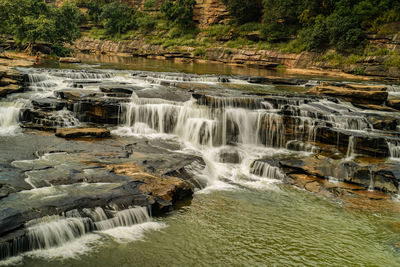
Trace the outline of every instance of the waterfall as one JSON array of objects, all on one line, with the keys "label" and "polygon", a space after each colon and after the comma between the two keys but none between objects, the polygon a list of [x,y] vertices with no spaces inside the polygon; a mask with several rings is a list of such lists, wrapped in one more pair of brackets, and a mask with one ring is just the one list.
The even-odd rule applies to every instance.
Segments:
[{"label": "waterfall", "polygon": [[17,102],[0,102],[0,136],[5,135],[12,135],[17,134],[20,129],[18,122],[19,124],[19,116],[20,110],[24,105],[24,103],[20,101],[15,101]]},{"label": "waterfall", "polygon": [[[225,102],[219,102],[217,106],[223,106],[218,108],[200,105],[193,99],[183,104],[159,99],[150,99],[133,97],[131,102],[127,104],[123,104],[122,113],[125,114],[123,119],[121,120],[123,125],[131,128],[130,132],[140,134],[152,131],[149,128],[159,133],[164,133],[175,134],[185,141],[199,147],[205,146],[209,147],[222,146],[230,143],[251,144],[260,144],[273,147],[284,147],[285,140],[284,131],[284,127],[281,115],[264,110],[256,110],[240,108],[233,108],[229,105],[236,105],[232,99]],[[115,133],[129,132],[125,129]],[[146,124],[148,128],[143,125]]]},{"label": "waterfall", "polygon": [[389,140],[388,145],[390,153],[390,157],[393,158],[400,158],[400,147],[397,142],[390,142]]},{"label": "waterfall", "polygon": [[348,142],[348,146],[346,155],[346,159],[350,159],[354,158],[355,154],[354,150],[355,148],[355,143],[354,136],[350,136]]},{"label": "waterfall", "polygon": [[30,226],[27,228],[30,247],[34,249],[47,249],[51,247],[59,246],[82,236],[89,232],[93,230],[93,222],[88,218],[65,218],[61,216],[53,216],[51,217],[47,217],[37,220],[35,220],[34,225]]},{"label": "waterfall", "polygon": [[373,191],[375,187],[375,184],[374,175],[373,171],[369,168],[370,183],[368,189],[368,191]]},{"label": "waterfall", "polygon": [[272,166],[266,162],[260,161],[254,161],[250,169],[250,173],[251,173],[255,175],[272,179],[283,180],[285,176],[284,175],[280,170],[278,167]]},{"label": "waterfall", "polygon": [[48,216],[30,221],[25,224],[25,228],[26,234],[15,238],[8,242],[0,241],[0,259],[14,256],[27,251],[46,249],[60,246],[77,239],[91,232],[102,231],[119,227],[129,226],[151,222],[152,220],[147,207],[134,207],[123,210],[119,210],[115,207],[110,207],[106,209],[98,207],[93,209],[86,208],[81,211],[73,210],[61,215]]}]

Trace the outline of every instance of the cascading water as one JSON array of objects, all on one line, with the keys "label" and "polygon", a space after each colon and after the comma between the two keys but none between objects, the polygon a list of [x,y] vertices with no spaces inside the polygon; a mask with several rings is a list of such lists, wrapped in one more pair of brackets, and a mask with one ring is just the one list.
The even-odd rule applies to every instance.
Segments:
[{"label": "cascading water", "polygon": [[388,145],[390,153],[390,157],[392,158],[399,159],[400,157],[400,147],[397,142],[390,142],[389,140]]},{"label": "cascading water", "polygon": [[20,101],[17,101],[13,102],[0,102],[0,136],[5,135],[13,135],[19,132],[20,128],[18,123],[19,121],[19,116],[21,108],[24,106],[24,103]]},{"label": "cascading water", "polygon": [[93,209],[73,210],[61,215],[49,216],[29,221],[25,225],[26,234],[15,238],[12,242],[4,243],[0,243],[0,259],[2,259],[28,251],[53,248],[64,245],[85,235],[92,232],[103,231],[119,227],[124,227],[151,222],[152,220],[147,207],[134,207],[123,210],[119,210],[114,207],[105,209],[98,207]]}]

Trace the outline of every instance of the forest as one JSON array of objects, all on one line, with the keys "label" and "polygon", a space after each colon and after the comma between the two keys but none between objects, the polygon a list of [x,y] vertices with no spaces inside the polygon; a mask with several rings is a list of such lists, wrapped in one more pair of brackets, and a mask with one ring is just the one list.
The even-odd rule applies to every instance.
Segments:
[{"label": "forest", "polygon": [[[120,40],[132,38],[139,33],[146,36],[150,43],[161,44],[165,47],[181,44],[197,47],[205,47],[214,40],[225,43],[230,47],[238,47],[257,44],[259,48],[279,48],[290,52],[313,51],[323,51],[332,48],[341,53],[359,53],[366,47],[366,35],[370,33],[390,34],[397,30],[392,24],[400,21],[400,2],[396,0],[305,0],[301,1],[289,0],[223,0],[231,16],[229,22],[223,25],[212,25],[207,29],[198,29],[193,21],[193,10],[196,0],[167,0],[162,2],[161,6],[154,0],[147,0],[142,10],[131,8],[119,1],[103,0],[78,1],[64,2],[60,7],[42,0],[0,0],[0,33],[12,34],[18,43],[29,45],[38,41],[52,42],[61,52],[63,43],[73,41],[81,35],[80,26],[90,23],[96,26],[87,34],[96,38]],[[257,32],[256,38],[249,38],[250,32]],[[205,34],[207,38],[197,38],[200,33]]]}]

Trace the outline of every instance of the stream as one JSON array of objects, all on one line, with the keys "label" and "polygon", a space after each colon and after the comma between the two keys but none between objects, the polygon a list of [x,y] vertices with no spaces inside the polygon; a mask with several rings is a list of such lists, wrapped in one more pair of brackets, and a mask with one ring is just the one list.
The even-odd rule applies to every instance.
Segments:
[{"label": "stream", "polygon": [[[216,64],[173,64],[168,61],[114,58],[93,58],[83,55],[83,64],[59,66],[52,61],[35,68],[19,68],[29,79],[27,91],[0,100],[0,256],[0,266],[256,266],[400,266],[400,204],[398,200],[400,173],[400,113],[368,110],[335,98],[310,96],[304,93],[312,86],[328,80],[343,83],[331,77],[289,77],[283,72],[237,68]],[[193,197],[177,203],[175,209],[161,215],[153,216],[151,206],[127,177],[116,172],[117,166],[134,162],[153,173],[175,176],[190,182],[195,189]],[[66,139],[55,137],[52,131],[59,127],[83,127],[104,126],[111,130],[111,137],[100,139]],[[307,164],[313,164],[313,171],[328,181],[327,190],[311,193],[306,186],[300,187],[294,177],[304,173]],[[389,98],[399,98],[400,86],[389,85]],[[389,197],[360,199],[361,194],[380,194],[384,190]],[[344,181],[358,187],[343,186]],[[128,203],[127,198],[132,195],[134,199]],[[269,80],[261,79],[268,74]]]}]

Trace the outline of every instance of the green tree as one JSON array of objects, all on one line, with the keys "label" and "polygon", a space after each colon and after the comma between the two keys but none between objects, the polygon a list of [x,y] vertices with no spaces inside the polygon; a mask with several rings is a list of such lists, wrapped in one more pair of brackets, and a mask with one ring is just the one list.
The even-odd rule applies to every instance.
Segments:
[{"label": "green tree", "polygon": [[79,25],[80,25],[84,17],[83,15],[77,6],[71,2],[65,2],[56,12],[56,23],[55,23],[57,30],[57,42],[71,42],[79,37],[80,37],[80,29]]},{"label": "green tree", "polygon": [[193,20],[193,9],[196,3],[196,0],[168,0],[164,2],[161,8],[161,12],[164,13],[167,19],[180,27],[186,29],[192,28],[194,23]]},{"label": "green tree", "polygon": [[36,41],[44,41],[54,43],[59,43],[70,42],[79,37],[79,23],[82,15],[78,8],[73,4],[69,2],[64,3],[59,9],[57,9],[47,4],[42,0],[0,0],[0,24],[2,24],[2,31],[14,35],[19,42],[26,45],[29,52]]},{"label": "green tree", "polygon": [[104,5],[102,8],[102,12],[100,18],[102,20],[104,28],[106,29],[107,33],[112,35],[124,33],[129,30],[137,28],[136,27],[135,14],[135,10],[130,8],[124,4],[118,1]]},{"label": "green tree", "polygon": [[230,13],[235,19],[237,23],[242,24],[250,22],[257,22],[260,20],[263,13],[263,9],[262,0],[223,0],[223,2],[227,7],[227,8]]}]

